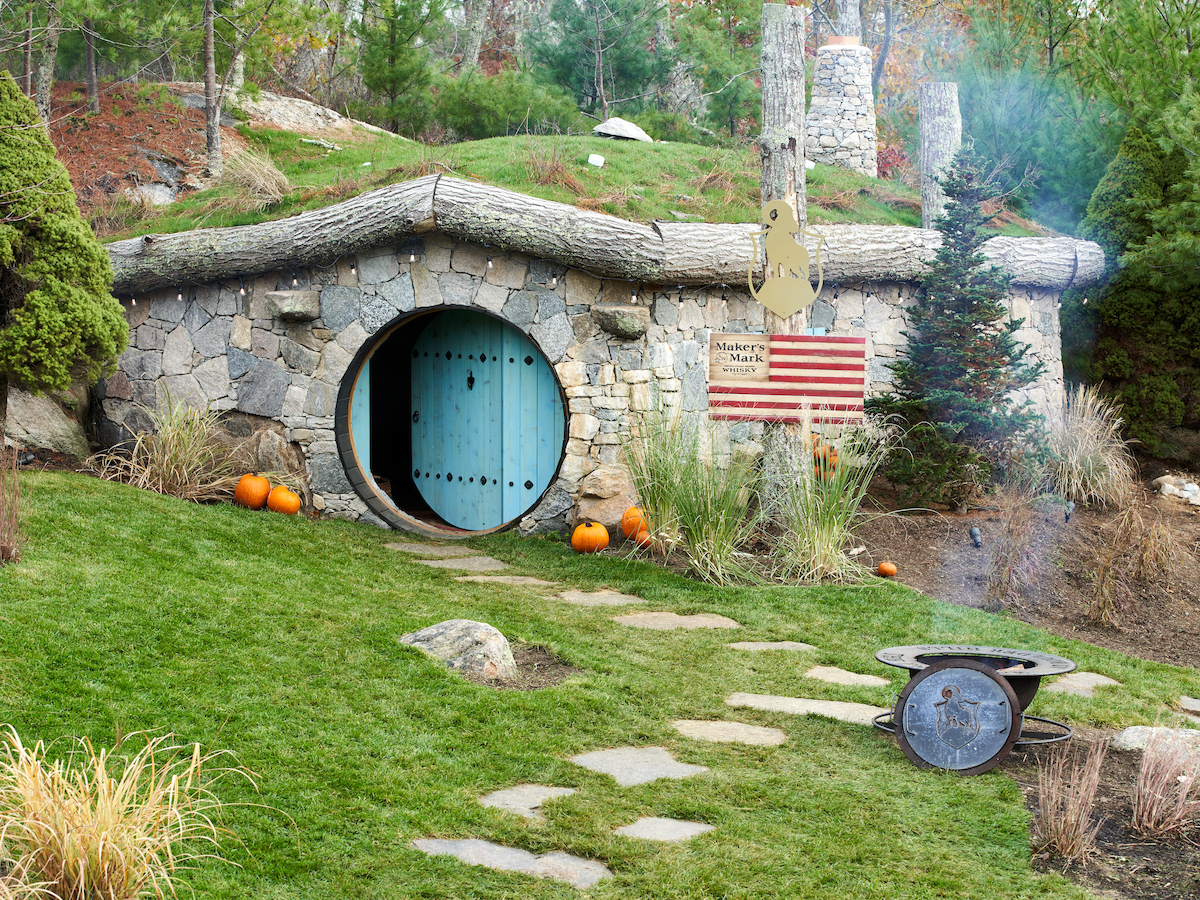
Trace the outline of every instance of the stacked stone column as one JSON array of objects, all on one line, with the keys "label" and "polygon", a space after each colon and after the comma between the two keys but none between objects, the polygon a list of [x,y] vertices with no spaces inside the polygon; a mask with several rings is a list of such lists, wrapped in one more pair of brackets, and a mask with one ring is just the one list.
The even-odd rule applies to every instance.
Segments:
[{"label": "stacked stone column", "polygon": [[831,37],[829,44],[818,49],[810,108],[806,120],[805,158],[819,163],[838,166],[872,177],[878,176],[876,119],[871,83],[873,52],[868,48],[859,46],[857,37]]}]

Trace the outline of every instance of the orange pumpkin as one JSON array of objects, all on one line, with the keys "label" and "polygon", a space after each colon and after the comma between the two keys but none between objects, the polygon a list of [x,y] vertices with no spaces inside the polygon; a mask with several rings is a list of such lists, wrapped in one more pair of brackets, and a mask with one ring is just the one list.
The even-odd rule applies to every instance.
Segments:
[{"label": "orange pumpkin", "polygon": [[270,510],[285,514],[297,514],[301,507],[301,501],[298,495],[283,485],[279,485],[272,489],[268,497],[267,506]]},{"label": "orange pumpkin", "polygon": [[877,571],[880,576],[885,577],[894,577],[897,573],[897,567],[893,562],[884,561],[879,563]]},{"label": "orange pumpkin", "polygon": [[580,553],[595,553],[607,547],[609,542],[608,530],[602,525],[594,522],[585,522],[576,527],[573,533],[571,542],[573,549]]},{"label": "orange pumpkin", "polygon": [[649,548],[653,545],[653,540],[649,531],[644,527],[636,533],[633,538],[634,542],[641,548]]},{"label": "orange pumpkin", "polygon": [[235,489],[234,496],[234,502],[249,509],[261,509],[267,504],[271,487],[268,479],[255,473],[249,473],[242,476]]},{"label": "orange pumpkin", "polygon": [[637,534],[641,531],[647,529],[647,521],[644,513],[642,509],[638,507],[631,507],[625,511],[622,517],[621,524],[622,531],[626,538],[635,539]]},{"label": "orange pumpkin", "polygon": [[820,445],[813,450],[814,468],[818,474],[825,476],[829,476],[836,467],[838,457],[836,448],[830,445]]}]

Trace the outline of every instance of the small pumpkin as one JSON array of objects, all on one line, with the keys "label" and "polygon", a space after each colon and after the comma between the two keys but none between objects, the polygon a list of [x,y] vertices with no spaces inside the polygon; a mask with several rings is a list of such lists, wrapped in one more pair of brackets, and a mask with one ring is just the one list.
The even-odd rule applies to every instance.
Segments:
[{"label": "small pumpkin", "polygon": [[278,513],[293,515],[298,513],[301,507],[301,500],[298,495],[283,485],[279,485],[272,489],[267,500],[267,508]]},{"label": "small pumpkin", "polygon": [[653,544],[653,540],[648,529],[644,527],[632,537],[638,547],[646,549],[650,548]]},{"label": "small pumpkin", "polygon": [[877,570],[879,575],[883,577],[892,577],[896,575],[898,570],[896,565],[893,563],[888,561],[884,561],[879,563]]},{"label": "small pumpkin", "polygon": [[645,515],[641,508],[635,506],[627,509],[622,517],[621,524],[622,531],[626,538],[631,539],[635,539],[637,534],[648,527]]},{"label": "small pumpkin", "polygon": [[256,510],[261,509],[267,504],[271,487],[268,479],[256,473],[247,473],[241,477],[235,489],[234,496],[234,502],[246,508]]},{"label": "small pumpkin", "polygon": [[571,545],[578,553],[595,553],[607,547],[609,542],[608,530],[602,525],[594,522],[585,522],[576,527],[572,535]]},{"label": "small pumpkin", "polygon": [[814,463],[814,467],[818,474],[829,476],[837,465],[838,456],[836,447],[826,444],[822,444],[814,449],[813,453]]}]

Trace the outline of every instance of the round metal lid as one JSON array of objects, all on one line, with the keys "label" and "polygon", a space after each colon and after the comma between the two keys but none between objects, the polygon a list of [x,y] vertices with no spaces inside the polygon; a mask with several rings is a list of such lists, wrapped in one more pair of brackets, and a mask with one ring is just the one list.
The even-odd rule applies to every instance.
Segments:
[{"label": "round metal lid", "polygon": [[899,696],[895,708],[895,730],[901,749],[915,765],[954,771],[966,775],[980,774],[993,768],[1007,756],[1020,735],[1022,720],[1019,704],[1011,685],[988,665],[968,659],[951,659],[929,666],[912,677]]},{"label": "round metal lid", "polygon": [[892,647],[876,651],[875,656],[880,662],[897,667],[918,671],[946,659],[976,659],[983,664],[1007,677],[1020,676],[1033,676],[1042,677],[1069,673],[1076,668],[1076,663],[1067,658],[1037,651],[970,645],[922,644]]}]

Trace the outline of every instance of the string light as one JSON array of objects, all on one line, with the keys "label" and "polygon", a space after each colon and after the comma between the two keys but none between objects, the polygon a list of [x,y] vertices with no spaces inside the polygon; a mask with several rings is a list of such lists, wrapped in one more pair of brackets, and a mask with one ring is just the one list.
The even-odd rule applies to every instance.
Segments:
[{"label": "string light", "polygon": [[552,276],[551,284],[552,288],[553,286],[557,286],[558,279],[556,274]]},{"label": "string light", "polygon": [[177,295],[177,300],[181,301],[183,300],[181,287],[180,289],[179,287]]},{"label": "string light", "polygon": [[727,302],[727,285],[722,284],[722,302]]},{"label": "string light", "polygon": [[356,263],[354,259],[352,259],[350,265],[350,271],[351,275],[356,275]]},{"label": "string light", "polygon": [[293,270],[292,285],[294,287],[298,286],[298,279],[296,270]]},{"label": "string light", "polygon": [[410,263],[412,263],[416,261],[416,257],[415,252],[410,252]]},{"label": "string light", "polygon": [[131,295],[131,303],[134,307],[135,306],[137,305],[136,296],[132,294]]},{"label": "string light", "polygon": [[240,287],[239,294],[244,297],[246,292],[243,279],[239,275],[239,283]]},{"label": "string light", "polygon": [[487,266],[488,270],[493,268],[493,263],[491,255],[487,256]]}]

